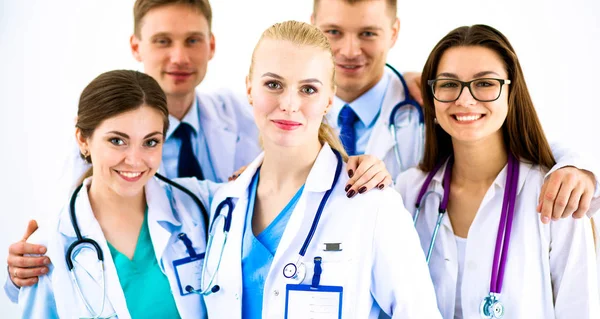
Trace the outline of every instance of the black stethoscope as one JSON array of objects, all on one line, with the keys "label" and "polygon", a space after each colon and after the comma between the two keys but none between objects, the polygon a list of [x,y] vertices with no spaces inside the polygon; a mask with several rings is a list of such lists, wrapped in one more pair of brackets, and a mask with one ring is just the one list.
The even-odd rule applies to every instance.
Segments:
[{"label": "black stethoscope", "polygon": [[[219,285],[213,284],[218,273],[222,259],[224,248],[226,244],[232,221],[232,213],[234,209],[233,199],[230,196],[220,203],[215,212],[215,216],[210,227],[209,236],[203,267],[201,293],[204,295],[209,295],[220,290]],[[325,206],[340,176],[343,162],[341,155],[338,151],[332,149],[337,159],[337,165],[333,181],[330,189],[325,192],[317,210],[308,234],[299,252],[297,262],[291,262],[285,265],[283,269],[283,274],[285,278],[293,280],[297,282],[302,282],[306,275],[306,268],[304,264],[301,260],[305,255],[309,245],[316,231],[317,227]],[[215,270],[208,280],[208,284],[204,285],[204,279],[206,276],[207,262],[209,259],[208,255],[210,252],[215,234],[214,232],[216,221],[221,218],[224,220],[223,229],[224,238]],[[221,213],[222,209],[228,207],[227,216]]]},{"label": "black stethoscope", "polygon": [[386,66],[392,70],[394,74],[398,77],[402,85],[405,95],[405,99],[396,104],[392,109],[389,119],[389,129],[394,141],[394,151],[397,164],[399,165],[400,171],[404,171],[404,166],[400,154],[399,142],[397,138],[396,130],[406,126],[398,126],[395,124],[396,116],[399,110],[406,109],[409,113],[409,118],[407,122],[410,123],[411,121],[410,117],[412,113],[410,111],[410,106],[414,107],[418,112],[419,134],[419,139],[417,144],[419,148],[416,153],[421,154],[422,150],[422,145],[424,145],[424,116],[422,107],[414,99],[410,98],[408,87],[404,78],[394,67],[386,63]]},{"label": "black stethoscope", "polygon": [[[104,270],[104,257],[103,252],[98,243],[94,240],[90,238],[83,238],[79,227],[77,221],[75,206],[77,196],[83,186],[82,182],[74,191],[70,199],[69,208],[70,219],[77,238],[68,248],[65,255],[67,266],[72,279],[76,286],[77,290],[87,309],[94,318],[98,318],[104,310],[106,297],[106,290]],[[102,286],[104,298],[102,304],[101,312],[95,313],[82,292],[78,281],[74,271],[73,254],[77,247],[83,245],[87,245],[81,248],[85,248],[95,250],[96,252],[102,275]],[[200,209],[204,220],[204,225],[208,225],[208,213],[205,207],[197,196],[183,186],[155,172],[155,176],[160,180],[180,190],[191,197]],[[87,247],[91,244],[92,248]]]}]

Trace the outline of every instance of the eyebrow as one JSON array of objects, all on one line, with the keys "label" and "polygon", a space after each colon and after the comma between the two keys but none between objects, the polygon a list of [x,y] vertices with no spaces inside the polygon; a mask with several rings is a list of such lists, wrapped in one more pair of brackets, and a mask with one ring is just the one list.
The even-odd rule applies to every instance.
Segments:
[{"label": "eyebrow", "polygon": [[[283,81],[284,79],[283,77],[277,74],[270,72],[266,72],[268,73],[264,73],[261,77],[271,77]],[[324,84],[319,80],[315,78],[308,78],[310,79],[305,79],[298,82],[301,83],[318,83],[322,85]]]},{"label": "eyebrow", "polygon": [[[187,37],[194,36],[205,37],[205,33],[204,32],[196,31],[192,31],[194,32],[189,32],[184,35]],[[172,34],[168,32],[159,32],[152,35],[151,38],[164,37],[172,36]]]},{"label": "eyebrow", "polygon": [[[116,131],[111,131],[106,133],[107,134],[114,134],[122,137],[127,139],[131,138],[126,134],[122,132]],[[163,133],[158,131],[156,131],[151,133],[150,133],[145,136],[144,139],[152,137],[156,135],[163,135]]]},{"label": "eyebrow", "polygon": [[[473,78],[478,78],[489,75],[493,75],[500,76],[499,74],[493,71],[481,71],[483,72],[479,72],[473,75]],[[447,72],[443,72],[443,73],[438,74],[436,78],[442,77],[447,78],[451,78],[458,79],[458,76],[455,74]]]},{"label": "eyebrow", "polygon": [[[382,27],[376,26],[367,26],[359,28],[362,31],[382,31],[383,29]],[[335,24],[325,24],[321,26],[321,28],[330,29],[341,29],[341,27]]]}]

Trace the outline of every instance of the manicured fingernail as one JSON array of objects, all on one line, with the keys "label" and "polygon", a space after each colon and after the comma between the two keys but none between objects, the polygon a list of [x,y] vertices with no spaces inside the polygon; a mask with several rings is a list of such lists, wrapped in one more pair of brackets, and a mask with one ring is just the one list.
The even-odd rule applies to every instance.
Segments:
[{"label": "manicured fingernail", "polygon": [[351,185],[346,185],[345,190],[345,192],[349,192],[348,191],[351,187]]},{"label": "manicured fingernail", "polygon": [[367,189],[366,186],[362,186],[358,191],[359,194],[361,194],[365,192],[366,192]]},{"label": "manicured fingernail", "polygon": [[47,273],[48,269],[46,268],[42,268],[40,272],[42,274],[43,274]]},{"label": "manicured fingernail", "polygon": [[50,262],[49,258],[45,258],[44,260],[44,264],[47,265],[51,264],[50,263]]},{"label": "manicured fingernail", "polygon": [[43,254],[46,253],[46,248],[45,247],[41,247],[39,250],[39,253]]},{"label": "manicured fingernail", "polygon": [[385,187],[384,186],[383,184],[379,184],[377,187],[381,190]]},{"label": "manicured fingernail", "polygon": [[37,277],[33,279],[33,282],[34,284],[38,282],[38,278]]},{"label": "manicured fingernail", "polygon": [[356,192],[354,190],[350,190],[347,194],[348,199],[349,198],[352,198],[355,194]]},{"label": "manicured fingernail", "polygon": [[541,220],[542,220],[542,223],[546,224],[550,222],[550,218],[546,216],[543,216]]},{"label": "manicured fingernail", "polygon": [[349,178],[352,178],[354,174],[353,170],[351,168],[349,171],[348,169],[348,174]]}]

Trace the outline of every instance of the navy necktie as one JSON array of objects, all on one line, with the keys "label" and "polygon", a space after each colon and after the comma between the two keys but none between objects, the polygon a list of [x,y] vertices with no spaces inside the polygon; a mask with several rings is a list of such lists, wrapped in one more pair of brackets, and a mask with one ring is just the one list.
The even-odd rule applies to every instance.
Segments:
[{"label": "navy necktie", "polygon": [[340,124],[340,138],[345,149],[348,155],[352,156],[356,154],[356,133],[354,127],[354,125],[358,119],[358,116],[347,103],[341,110],[339,114],[339,119],[338,123]]},{"label": "navy necktie", "polygon": [[178,161],[178,168],[177,177],[195,177],[200,180],[204,180],[204,177],[201,168],[195,155],[192,146],[193,129],[191,125],[181,122],[173,134],[177,138],[181,140],[181,144]]}]

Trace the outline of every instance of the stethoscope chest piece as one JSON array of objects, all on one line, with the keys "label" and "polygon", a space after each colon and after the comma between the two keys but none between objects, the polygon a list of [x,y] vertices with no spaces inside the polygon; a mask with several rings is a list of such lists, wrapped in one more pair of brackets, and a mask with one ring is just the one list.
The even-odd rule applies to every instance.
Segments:
[{"label": "stethoscope chest piece", "polygon": [[283,269],[283,276],[293,282],[300,283],[305,279],[306,275],[306,268],[304,263],[299,263],[299,265],[297,265],[293,263],[288,263]]},{"label": "stethoscope chest piece", "polygon": [[490,319],[499,319],[503,318],[505,311],[504,305],[500,302],[495,294],[490,294],[483,299],[480,305],[480,312],[481,318]]}]

